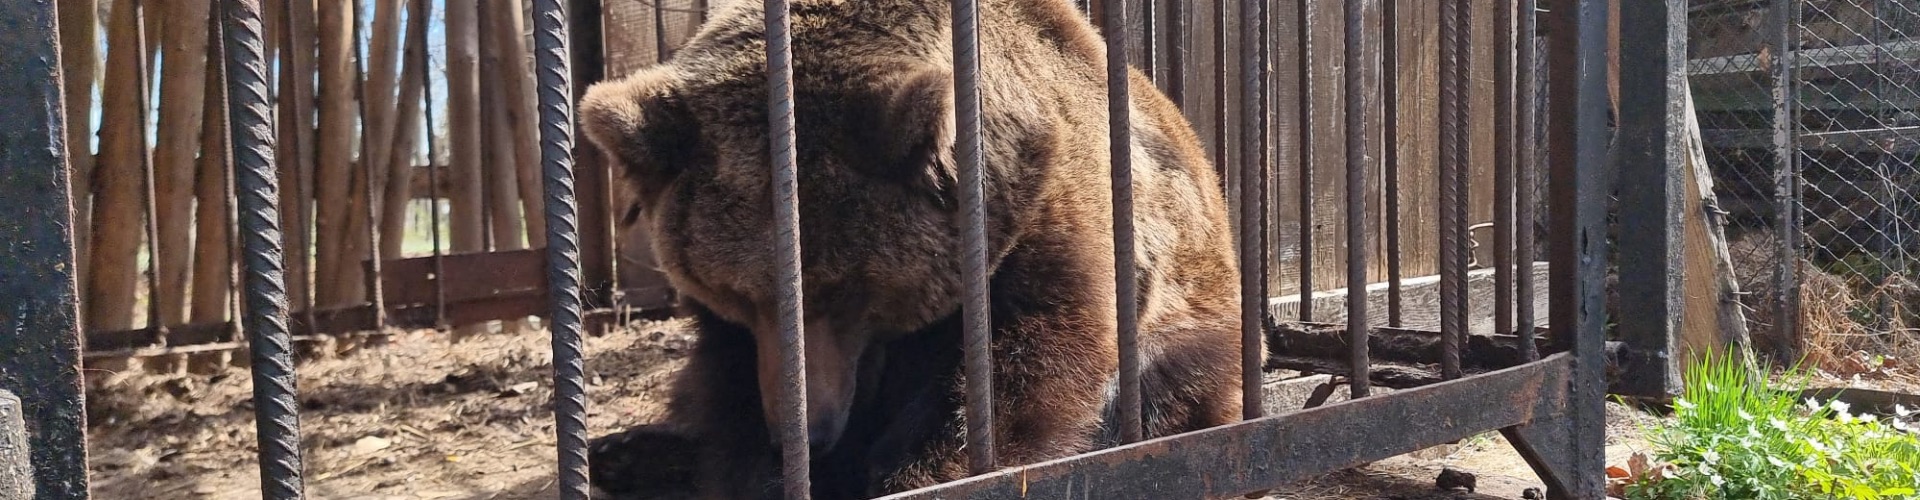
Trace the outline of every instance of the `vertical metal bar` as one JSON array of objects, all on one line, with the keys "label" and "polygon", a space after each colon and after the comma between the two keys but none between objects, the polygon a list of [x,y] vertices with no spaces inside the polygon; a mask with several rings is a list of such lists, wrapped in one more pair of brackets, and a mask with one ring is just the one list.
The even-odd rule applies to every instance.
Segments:
[{"label": "vertical metal bar", "polygon": [[[139,161],[141,171],[143,214],[142,222],[146,234],[147,258],[146,288],[148,293],[146,312],[148,328],[154,331],[157,346],[169,346],[168,329],[160,313],[159,261],[158,226],[156,183],[149,132],[152,88],[143,86],[136,99],[137,103]],[[144,46],[135,51],[136,73],[150,82],[151,63],[148,59],[149,48]],[[137,39],[144,45],[148,40],[146,22],[136,23]],[[133,0],[130,5],[140,18],[147,15],[144,1]]]},{"label": "vertical metal bar", "polygon": [[588,474],[583,363],[580,239],[577,219],[573,169],[574,127],[567,10],[560,0],[534,0],[533,27],[539,111],[541,155],[546,196],[547,232],[547,260],[555,391],[554,397],[560,497],[581,500],[588,498]]},{"label": "vertical metal bar", "polygon": [[[1604,0],[1581,0],[1553,5],[1549,62],[1553,62],[1548,115],[1552,121],[1548,139],[1552,230],[1551,322],[1570,346],[1574,360],[1569,405],[1568,453],[1571,471],[1593,471],[1605,468],[1604,445],[1606,383],[1604,342],[1606,318],[1604,281],[1607,250],[1606,226],[1608,149],[1607,30],[1610,3]],[[1604,478],[1597,474],[1572,474],[1570,491],[1557,492],[1560,498],[1599,498],[1604,496]]]},{"label": "vertical metal bar", "polygon": [[663,62],[670,57],[666,32],[666,25],[664,20],[665,0],[652,0],[649,7],[652,12],[652,26],[654,31],[655,59],[656,64]]},{"label": "vertical metal bar", "polygon": [[1168,55],[1168,96],[1183,111],[1187,110],[1189,105],[1186,94],[1189,53],[1192,49],[1191,33],[1192,29],[1191,23],[1193,0],[1171,0],[1168,28],[1168,35],[1171,45]]},{"label": "vertical metal bar", "polygon": [[1679,394],[1681,369],[1675,346],[1681,335],[1680,307],[1684,302],[1683,269],[1685,186],[1694,180],[1682,174],[1688,160],[1682,102],[1686,101],[1686,3],[1672,0],[1624,10],[1620,14],[1618,131],[1614,151],[1617,177],[1634,180],[1631,188],[1618,190],[1617,271],[1623,278],[1617,285],[1615,310],[1634,312],[1617,319],[1618,336],[1634,354],[1626,358],[1620,377],[1612,383],[1613,394],[1661,397]]},{"label": "vertical metal bar", "polygon": [[[431,258],[433,272],[435,329],[445,329],[450,327],[447,318],[443,241],[441,232],[440,201],[444,195],[439,187],[437,163],[439,156],[439,146],[437,137],[432,131],[437,130],[434,108],[433,86],[423,77],[422,82],[424,123],[428,132],[425,136],[427,149],[427,175],[429,187],[429,216],[432,250]],[[432,0],[414,0],[416,9],[412,15],[425,16],[430,19]],[[423,72],[431,72],[426,49],[411,55]],[[413,36],[421,37],[424,48],[427,35],[426,23],[410,23]]]},{"label": "vertical metal bar", "polygon": [[[373,160],[366,145],[371,143],[371,127],[364,121],[372,114],[367,97],[366,80],[368,69],[363,52],[365,47],[361,18],[365,11],[361,0],[352,0],[353,16],[352,36],[353,40],[353,59],[360,76],[355,79],[355,90],[360,107],[361,123],[361,157],[359,161],[365,180],[363,184],[365,201],[362,208],[366,213],[366,230],[368,234],[368,260],[364,285],[371,308],[372,326],[370,341],[381,342],[387,322],[380,277],[382,265],[380,253],[379,217],[380,213],[376,205],[380,193],[375,186],[376,173]],[[391,91],[391,89],[378,89],[378,91]]]},{"label": "vertical metal bar", "polygon": [[227,85],[231,154],[237,169],[236,185],[244,247],[243,266],[247,293],[244,323],[252,353],[253,390],[259,445],[261,484],[264,497],[281,500],[302,498],[303,489],[296,381],[291,360],[280,237],[272,100],[268,99],[260,0],[227,0],[223,3],[226,27]]},{"label": "vertical metal bar", "polygon": [[[790,0],[763,0],[768,88],[770,159],[773,171],[771,191],[775,214],[775,259],[780,264],[776,281],[778,292],[778,327],[781,333],[781,367],[783,378],[778,408],[783,476],[786,497],[791,500],[809,498],[809,439],[806,411],[807,404],[802,309],[804,302],[801,271],[791,41]],[[1123,38],[1110,35],[1109,40]]]},{"label": "vertical metal bar", "polygon": [[1797,360],[1799,348],[1798,268],[1799,230],[1797,151],[1795,145],[1796,119],[1793,63],[1796,57],[1795,22],[1797,6],[1795,0],[1774,0],[1770,19],[1773,49],[1782,63],[1773,65],[1771,93],[1773,108],[1773,148],[1775,156],[1775,201],[1777,209],[1777,241],[1774,276],[1775,337],[1782,343],[1775,347],[1782,359]]},{"label": "vertical metal bar", "polygon": [[1519,162],[1515,174],[1515,219],[1518,226],[1515,236],[1515,251],[1521,264],[1515,280],[1516,294],[1520,299],[1516,305],[1516,324],[1524,359],[1528,361],[1538,360],[1539,355],[1535,339],[1535,285],[1534,281],[1536,205],[1534,193],[1537,186],[1536,174],[1539,170],[1539,145],[1543,139],[1539,121],[1539,40],[1537,36],[1538,0],[1519,0],[1518,32],[1521,42],[1518,49],[1516,82],[1519,86],[1518,129],[1527,134],[1517,141]]},{"label": "vertical metal bar", "polygon": [[1513,281],[1515,269],[1512,251],[1515,231],[1513,212],[1514,176],[1516,137],[1514,126],[1514,54],[1516,37],[1514,33],[1514,4],[1510,2],[1495,2],[1495,33],[1494,56],[1494,119],[1495,147],[1493,208],[1494,222],[1495,309],[1493,333],[1506,334],[1511,333],[1514,304]]},{"label": "vertical metal bar", "polygon": [[1107,36],[1107,74],[1113,227],[1119,359],[1119,377],[1118,400],[1122,440],[1126,443],[1138,442],[1142,437],[1137,312],[1138,300],[1135,239],[1133,213],[1131,117],[1128,69],[1128,37],[1123,35],[1127,17],[1127,0],[1103,0],[1107,25],[1117,27],[1113,36]]},{"label": "vertical metal bar", "polygon": [[1232,192],[1228,190],[1230,168],[1230,110],[1227,104],[1229,91],[1228,30],[1227,26],[1232,20],[1228,15],[1227,5],[1231,0],[1213,0],[1215,28],[1213,32],[1213,64],[1214,68],[1213,105],[1215,112],[1213,123],[1214,151],[1215,170],[1219,175],[1220,188],[1230,196]]},{"label": "vertical metal bar", "polygon": [[1368,245],[1367,174],[1379,158],[1368,136],[1372,112],[1378,103],[1379,65],[1377,39],[1366,35],[1366,20],[1378,13],[1380,0],[1348,0],[1344,6],[1344,73],[1346,153],[1346,197],[1347,291],[1347,330],[1349,339],[1351,376],[1349,385],[1353,399],[1369,396],[1370,369],[1368,301],[1360,298],[1366,289],[1369,253],[1371,249]]},{"label": "vertical metal bar", "polygon": [[1463,119],[1462,73],[1467,61],[1462,52],[1464,2],[1439,2],[1441,12],[1440,39],[1439,143],[1440,148],[1439,175],[1440,249],[1439,253],[1441,336],[1443,342],[1442,363],[1443,377],[1450,379],[1462,376],[1459,357],[1464,318],[1464,257],[1462,250],[1465,244],[1462,208],[1465,196],[1458,180],[1463,180]]},{"label": "vertical metal bar", "polygon": [[1310,0],[1297,0],[1296,21],[1296,53],[1300,63],[1297,78],[1297,118],[1299,161],[1298,193],[1299,247],[1299,320],[1303,322],[1313,321],[1314,261],[1313,175],[1314,165],[1313,102],[1312,83],[1313,65],[1310,47],[1312,26],[1311,21]]},{"label": "vertical metal bar", "polygon": [[1257,234],[1261,231],[1263,197],[1258,177],[1265,177],[1266,154],[1264,137],[1267,127],[1267,111],[1264,98],[1267,79],[1267,62],[1260,49],[1267,26],[1267,4],[1265,0],[1242,0],[1241,53],[1242,58],[1241,91],[1243,105],[1251,102],[1253,107],[1241,115],[1240,195],[1239,237],[1242,298],[1241,339],[1242,351],[1243,418],[1251,420],[1263,416],[1261,370],[1264,354],[1260,349],[1264,328],[1265,298],[1261,292],[1266,276],[1261,272],[1265,250]]},{"label": "vertical metal bar", "polygon": [[1382,7],[1382,66],[1381,81],[1384,111],[1382,117],[1382,139],[1384,143],[1383,161],[1385,254],[1388,278],[1387,307],[1388,325],[1397,328],[1403,325],[1403,278],[1400,232],[1401,203],[1399,185],[1399,83],[1398,78],[1399,49],[1397,13],[1399,0],[1384,0]]},{"label": "vertical metal bar", "polygon": [[[69,163],[56,9],[53,2],[41,0],[0,0],[0,12],[7,13],[7,49],[0,52],[0,101],[0,144],[0,200],[0,263],[0,333],[0,348],[6,368],[0,371],[0,392],[9,391],[20,398],[13,415],[0,415],[0,419],[21,418],[32,431],[19,430],[28,443],[0,443],[21,445],[32,476],[19,478],[20,486],[9,486],[6,472],[0,472],[0,497],[8,497],[9,487],[35,488],[40,499],[86,498],[88,490],[85,401],[81,372],[81,331],[73,224],[71,171]],[[0,468],[12,467],[11,460],[0,459]],[[76,144],[71,150],[84,152],[90,149]],[[0,429],[20,423],[0,421]]]},{"label": "vertical metal bar", "polygon": [[1143,43],[1141,48],[1144,58],[1140,60],[1139,70],[1147,76],[1157,86],[1163,82],[1160,72],[1159,53],[1161,42],[1158,37],[1162,29],[1160,25],[1161,21],[1158,17],[1158,6],[1155,0],[1140,0],[1143,8],[1140,13],[1142,39]]},{"label": "vertical metal bar", "polygon": [[977,475],[996,469],[993,436],[991,321],[987,273],[986,226],[983,185],[979,77],[978,0],[952,0],[954,49],[957,149],[955,154],[959,169],[959,186],[962,217],[959,221],[963,243],[961,272],[965,295],[963,313],[967,440],[971,471]]}]

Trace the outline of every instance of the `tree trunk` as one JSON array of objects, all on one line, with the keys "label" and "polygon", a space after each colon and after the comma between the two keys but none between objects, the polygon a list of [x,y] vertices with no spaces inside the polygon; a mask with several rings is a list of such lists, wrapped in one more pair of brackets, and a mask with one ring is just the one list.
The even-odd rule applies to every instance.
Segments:
[{"label": "tree trunk", "polygon": [[355,171],[353,156],[357,134],[356,77],[353,55],[354,43],[352,26],[355,21],[350,1],[326,1],[319,4],[318,16],[320,96],[318,162],[315,176],[317,225],[315,236],[317,246],[316,305],[322,308],[347,304],[357,286],[341,286],[360,282],[358,266],[351,265],[349,237],[354,229],[348,224],[356,208],[352,205]]},{"label": "tree trunk", "polygon": [[499,32],[490,28],[496,25],[502,11],[498,7],[503,2],[491,2],[478,13],[479,26],[489,28],[480,30],[481,74],[486,75],[479,84],[484,115],[482,122],[486,151],[484,158],[487,200],[492,230],[494,250],[518,250],[526,248],[522,240],[525,230],[519,213],[520,207],[516,151],[511,122],[507,119],[508,97],[504,94],[501,82],[510,79],[515,68],[506,64],[501,57]]},{"label": "tree trunk", "polygon": [[89,229],[94,160],[92,142],[93,130],[92,93],[100,66],[97,51],[97,6],[94,0],[60,0],[58,7],[60,37],[64,41],[84,41],[84,43],[64,43],[60,45],[65,96],[65,125],[73,208],[71,213],[76,265],[76,280],[85,284],[88,267]]},{"label": "tree trunk", "polygon": [[503,0],[491,4],[499,7],[492,21],[500,59],[506,70],[500,73],[501,99],[506,109],[506,122],[511,129],[521,203],[527,234],[527,247],[544,248],[546,230],[544,206],[544,187],[539,167],[541,163],[538,135],[537,98],[525,40],[525,28],[523,4],[522,0]]},{"label": "tree trunk", "polygon": [[383,260],[401,259],[405,233],[407,209],[411,202],[412,162],[416,152],[422,109],[426,69],[420,63],[426,59],[425,21],[430,11],[430,4],[424,0],[414,0],[408,21],[407,54],[400,82],[399,108],[395,115],[394,138],[386,165],[388,166],[381,220],[381,253]]},{"label": "tree trunk", "polygon": [[91,331],[132,329],[135,290],[138,280],[137,262],[143,229],[141,190],[143,144],[139,88],[145,77],[139,74],[139,58],[143,50],[139,34],[140,22],[133,0],[115,0],[109,33],[106,87],[102,101],[101,156],[96,175],[99,180],[96,209],[92,213],[93,234],[85,306],[85,323]]},{"label": "tree trunk", "polygon": [[312,230],[312,191],[315,154],[314,116],[315,32],[313,3],[309,0],[282,0],[281,47],[280,91],[276,159],[281,193],[282,227],[287,253],[285,262],[290,309],[309,313],[314,303],[311,268],[313,247],[308,237]]},{"label": "tree trunk", "polygon": [[208,2],[178,1],[165,3],[165,8],[152,13],[170,17],[165,24],[164,44],[155,170],[158,243],[154,245],[159,265],[156,273],[160,295],[149,299],[157,301],[161,324],[169,327],[186,322],[189,277],[193,259],[192,236],[196,161],[205,109]]},{"label": "tree trunk", "polygon": [[362,145],[362,159],[371,159],[370,171],[380,174],[375,180],[377,189],[384,182],[390,151],[395,141],[395,105],[396,79],[399,71],[400,29],[399,19],[403,0],[375,0],[373,21],[371,26],[369,59],[363,97],[366,101],[366,114],[364,121],[368,131],[366,143]]},{"label": "tree trunk", "polygon": [[[485,227],[482,215],[483,180],[480,172],[483,143],[480,127],[481,110],[477,74],[478,57],[477,6],[475,2],[454,1],[446,3],[446,26],[445,31],[448,71],[449,146],[451,150],[450,173],[452,177],[450,227],[452,250],[456,252],[479,252],[485,249]],[[453,336],[457,341],[480,330],[470,326],[456,329]]]}]

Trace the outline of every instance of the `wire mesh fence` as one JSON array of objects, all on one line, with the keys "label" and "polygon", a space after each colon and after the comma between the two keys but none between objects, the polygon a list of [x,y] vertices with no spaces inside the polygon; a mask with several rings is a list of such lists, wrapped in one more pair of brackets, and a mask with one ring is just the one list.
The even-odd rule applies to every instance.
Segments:
[{"label": "wire mesh fence", "polygon": [[1703,137],[1722,207],[1727,210],[1732,254],[1745,296],[1751,330],[1783,361],[1805,360],[1823,368],[1859,352],[1895,355],[1920,352],[1913,328],[1920,327],[1920,287],[1915,281],[1915,181],[1916,133],[1920,133],[1920,71],[1920,6],[1909,0],[1695,0],[1690,7],[1690,77]]}]

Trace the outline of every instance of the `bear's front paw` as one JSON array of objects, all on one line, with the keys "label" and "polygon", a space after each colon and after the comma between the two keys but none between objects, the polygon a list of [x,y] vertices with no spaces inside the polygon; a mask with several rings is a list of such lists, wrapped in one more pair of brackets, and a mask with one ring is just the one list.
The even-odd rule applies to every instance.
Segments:
[{"label": "bear's front paw", "polygon": [[594,498],[632,500],[692,499],[696,496],[694,481],[697,464],[696,444],[693,438],[678,430],[664,425],[640,425],[623,432],[603,436],[590,440],[588,445],[589,479]]}]

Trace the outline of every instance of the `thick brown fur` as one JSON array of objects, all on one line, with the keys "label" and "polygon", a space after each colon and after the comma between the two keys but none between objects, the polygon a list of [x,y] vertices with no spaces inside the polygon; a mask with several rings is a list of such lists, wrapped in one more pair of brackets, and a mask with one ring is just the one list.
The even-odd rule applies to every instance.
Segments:
[{"label": "thick brown fur", "polygon": [[[958,315],[960,304],[949,3],[945,0],[795,0],[792,8],[801,234],[815,499],[859,498],[921,487],[966,477]],[[653,236],[654,253],[701,329],[692,358],[676,382],[667,424],[696,442],[694,481],[705,498],[771,498],[780,491],[770,387],[779,387],[777,300],[761,2],[724,4],[671,61],[589,89],[579,112],[586,135],[618,164],[635,199],[634,220]],[[1113,251],[1104,48],[1092,25],[1066,0],[982,0],[980,7],[984,161],[991,279],[996,450],[1000,465],[1013,466],[1080,453],[1113,443],[1112,403],[1117,362]],[[1238,276],[1222,192],[1189,124],[1143,75],[1131,71],[1134,194],[1146,432],[1152,438],[1227,423],[1240,418]],[[615,485],[630,471],[595,469],[595,483]],[[684,451],[631,449],[603,440],[596,454]]]}]

